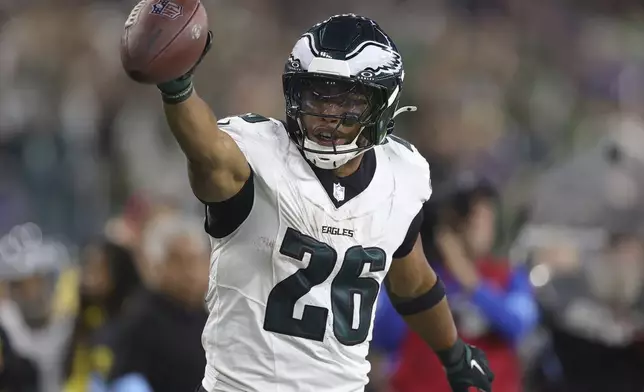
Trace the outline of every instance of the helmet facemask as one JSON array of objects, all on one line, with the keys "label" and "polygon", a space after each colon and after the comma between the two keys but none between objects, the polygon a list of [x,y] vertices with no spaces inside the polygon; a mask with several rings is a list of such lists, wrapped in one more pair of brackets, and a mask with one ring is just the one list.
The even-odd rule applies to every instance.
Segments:
[{"label": "helmet facemask", "polygon": [[288,124],[289,132],[308,160],[318,167],[325,169],[337,168],[381,142],[378,138],[377,125],[383,110],[387,108],[386,91],[383,87],[337,76],[309,74],[307,75],[294,75],[285,79]]}]

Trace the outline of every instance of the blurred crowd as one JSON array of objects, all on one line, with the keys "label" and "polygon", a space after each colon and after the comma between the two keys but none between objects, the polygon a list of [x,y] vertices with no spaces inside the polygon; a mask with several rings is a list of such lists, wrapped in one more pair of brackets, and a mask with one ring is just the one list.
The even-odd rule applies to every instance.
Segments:
[{"label": "blurred crowd", "polygon": [[[405,61],[406,83],[402,104],[418,105],[419,112],[402,117],[395,132],[418,147],[431,163],[434,195],[427,207],[423,241],[428,259],[444,279],[461,337],[485,349],[497,376],[495,392],[643,392],[644,384],[644,8],[637,0],[328,0],[321,2],[282,0],[221,0],[204,2],[214,34],[214,47],[196,76],[197,89],[220,116],[252,112],[283,118],[282,69],[293,43],[307,27],[333,14],[353,12],[372,17],[394,37]],[[204,362],[199,336],[207,315],[202,302],[207,290],[208,244],[201,223],[203,208],[190,192],[183,156],[166,128],[156,88],[130,83],[120,68],[119,41],[125,19],[135,0],[0,0],[0,391],[192,391],[200,382]],[[377,392],[448,391],[435,358],[403,324],[382,294],[374,324],[370,389]]]}]

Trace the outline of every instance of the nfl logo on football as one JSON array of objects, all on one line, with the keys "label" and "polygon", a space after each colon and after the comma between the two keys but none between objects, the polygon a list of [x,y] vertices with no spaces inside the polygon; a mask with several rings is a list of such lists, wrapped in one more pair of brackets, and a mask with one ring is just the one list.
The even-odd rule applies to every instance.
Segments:
[{"label": "nfl logo on football", "polygon": [[343,201],[345,198],[345,189],[342,185],[338,183],[334,183],[333,186],[333,195],[335,199],[339,202]]},{"label": "nfl logo on football", "polygon": [[159,0],[158,2],[152,5],[152,9],[150,14],[157,15],[173,20],[177,18],[182,15],[182,6],[172,2],[168,0]]}]

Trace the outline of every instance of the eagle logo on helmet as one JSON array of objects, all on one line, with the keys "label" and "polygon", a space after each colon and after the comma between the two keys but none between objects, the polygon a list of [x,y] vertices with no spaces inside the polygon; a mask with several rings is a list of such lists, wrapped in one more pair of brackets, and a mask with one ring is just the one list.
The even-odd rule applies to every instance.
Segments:
[{"label": "eagle logo on helmet", "polygon": [[[365,41],[351,52],[343,59],[348,65],[352,75],[363,78],[369,79],[378,77],[395,75],[402,72],[403,66],[401,55],[384,44],[373,41]],[[329,54],[316,49],[312,34],[308,33],[301,37],[293,49],[288,62],[290,67],[297,71],[306,71],[310,63],[317,57],[329,58]],[[299,64],[295,67],[292,65]]]},{"label": "eagle logo on helmet", "polygon": [[[377,51],[381,53],[379,56],[374,53],[374,57],[369,57],[369,61],[380,61],[379,65],[373,66],[368,66],[356,75],[360,78],[365,78],[369,79],[384,75],[392,75],[400,73],[403,67],[401,55],[389,48],[377,43],[371,43],[367,42],[367,43],[380,48]],[[383,55],[382,52],[384,52],[388,55]]]}]

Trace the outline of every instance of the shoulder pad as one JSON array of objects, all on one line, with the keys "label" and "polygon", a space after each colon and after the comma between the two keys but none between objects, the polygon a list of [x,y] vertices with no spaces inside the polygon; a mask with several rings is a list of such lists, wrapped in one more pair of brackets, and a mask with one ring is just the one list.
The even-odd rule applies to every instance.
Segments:
[{"label": "shoulder pad", "polygon": [[272,164],[274,160],[283,155],[288,147],[288,135],[283,125],[279,120],[252,113],[241,115],[228,117],[219,120],[217,124],[221,130],[229,134],[237,144],[244,154],[251,166],[256,170],[258,166],[263,165]]},{"label": "shoulder pad", "polygon": [[422,166],[427,166],[427,161],[420,153],[415,146],[406,140],[394,135],[389,135],[383,144],[386,150],[388,150],[390,155],[394,155],[400,159]]},{"label": "shoulder pad", "polygon": [[421,155],[414,145],[404,139],[394,135],[389,135],[386,140],[382,145],[392,162],[396,167],[395,169],[397,173],[402,173],[402,177],[408,178],[410,186],[416,189],[423,197],[424,201],[428,200],[432,192],[431,185],[429,162]]},{"label": "shoulder pad", "polygon": [[248,145],[253,143],[257,143],[261,145],[266,145],[266,143],[276,143],[282,139],[287,134],[282,123],[275,119],[252,113],[248,113],[243,115],[233,116],[221,119],[217,123],[220,128],[230,134],[239,144]]},{"label": "shoulder pad", "polygon": [[414,146],[409,142],[404,139],[392,134],[393,135],[389,135],[386,139],[386,143],[390,140],[391,140],[403,146],[412,152],[417,152]]},{"label": "shoulder pad", "polygon": [[273,128],[275,124],[281,124],[279,121],[274,119],[257,114],[252,113],[248,113],[242,115],[232,116],[220,119],[217,122],[218,126],[222,127],[237,128],[249,128],[264,127],[268,126],[271,128]]}]

